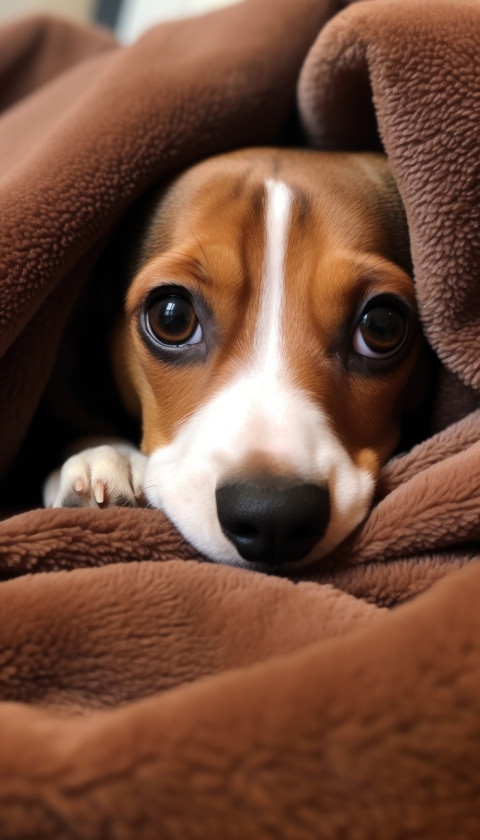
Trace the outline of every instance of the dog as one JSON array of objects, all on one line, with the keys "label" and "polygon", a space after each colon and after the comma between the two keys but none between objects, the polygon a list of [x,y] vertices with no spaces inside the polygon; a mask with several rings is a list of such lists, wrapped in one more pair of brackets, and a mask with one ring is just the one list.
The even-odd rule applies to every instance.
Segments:
[{"label": "dog", "polygon": [[72,456],[45,482],[44,501],[47,506],[103,507],[142,504],[162,509],[189,542],[211,560],[261,570],[283,569],[315,562],[338,546],[366,516],[372,504],[379,470],[399,444],[403,426],[417,407],[425,378],[424,345],[415,300],[405,213],[386,159],[382,154],[260,148],[232,152],[199,162],[169,183],[154,200],[135,247],[136,256],[122,314],[112,339],[113,372],[125,405],[142,420],[141,451],[122,441],[91,447]]}]

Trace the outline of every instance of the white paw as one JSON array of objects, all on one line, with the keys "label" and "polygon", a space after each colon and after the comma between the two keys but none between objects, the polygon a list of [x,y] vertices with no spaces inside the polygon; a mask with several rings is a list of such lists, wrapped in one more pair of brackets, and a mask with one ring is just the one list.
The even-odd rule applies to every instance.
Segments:
[{"label": "white paw", "polygon": [[116,443],[111,445],[96,446],[82,451],[70,457],[61,468],[50,475],[45,482],[43,490],[43,499],[45,507],[77,507],[100,508],[119,506],[135,507],[142,504],[143,486],[147,457],[134,447],[126,443]]}]

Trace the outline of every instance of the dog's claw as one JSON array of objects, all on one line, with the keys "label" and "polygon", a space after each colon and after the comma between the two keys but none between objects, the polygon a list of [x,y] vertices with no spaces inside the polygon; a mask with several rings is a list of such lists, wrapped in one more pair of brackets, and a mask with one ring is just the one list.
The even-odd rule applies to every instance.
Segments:
[{"label": "dog's claw", "polygon": [[96,481],[94,488],[94,495],[96,502],[100,505],[104,504],[105,496],[105,485],[100,481]]},{"label": "dog's claw", "polygon": [[77,478],[74,483],[74,489],[77,494],[81,494],[86,492],[86,487],[82,479],[81,478]]}]

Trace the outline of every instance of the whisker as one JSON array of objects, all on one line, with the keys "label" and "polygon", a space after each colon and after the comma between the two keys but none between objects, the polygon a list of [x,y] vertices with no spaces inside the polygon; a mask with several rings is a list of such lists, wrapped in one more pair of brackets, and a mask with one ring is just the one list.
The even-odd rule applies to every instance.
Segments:
[{"label": "whisker", "polygon": [[156,483],[153,483],[149,484],[144,484],[143,486],[143,490],[152,489],[156,487],[157,486]]}]

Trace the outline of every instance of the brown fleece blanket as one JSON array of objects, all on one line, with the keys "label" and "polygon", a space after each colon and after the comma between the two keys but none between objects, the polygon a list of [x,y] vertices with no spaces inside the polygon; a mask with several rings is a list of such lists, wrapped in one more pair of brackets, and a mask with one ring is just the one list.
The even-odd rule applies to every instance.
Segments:
[{"label": "brown fleece blanket", "polygon": [[[92,346],[100,357],[100,330],[75,331],[71,314],[100,295],[94,265],[127,208],[153,184],[208,154],[244,145],[300,142],[322,148],[385,148],[407,209],[419,303],[426,334],[441,363],[432,409],[432,435],[409,453],[392,460],[383,471],[376,504],[364,525],[332,555],[295,582],[201,562],[158,511],[146,510],[32,510],[4,518],[0,525],[0,838],[96,840],[267,838],[302,840],[360,838],[476,838],[480,836],[480,569],[477,564],[480,530],[480,294],[480,74],[480,7],[477,0],[364,0],[349,5],[337,0],[251,0],[203,18],[156,27],[131,48],[119,48],[107,34],[47,19],[21,21],[0,31],[0,358],[2,504],[7,513],[27,507],[46,452],[69,412],[61,373]],[[70,411],[88,424],[77,393]]]}]

